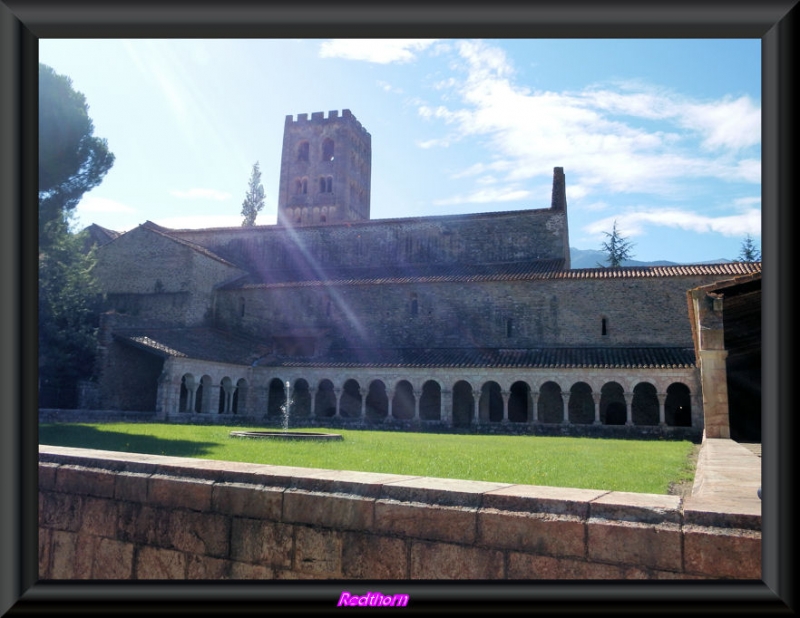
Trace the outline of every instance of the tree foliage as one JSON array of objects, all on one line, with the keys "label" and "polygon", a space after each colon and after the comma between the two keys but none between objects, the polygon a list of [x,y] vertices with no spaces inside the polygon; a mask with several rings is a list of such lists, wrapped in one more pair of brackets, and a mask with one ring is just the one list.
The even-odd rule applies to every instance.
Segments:
[{"label": "tree foliage", "polygon": [[261,174],[258,161],[253,166],[245,198],[242,205],[242,209],[241,213],[243,217],[242,226],[254,226],[257,215],[263,209],[265,196],[265,192],[261,182]]},{"label": "tree foliage", "polygon": [[49,67],[40,63],[39,80],[39,326],[38,349],[40,405],[47,407],[74,407],[77,403],[77,382],[93,375],[100,306],[99,288],[92,273],[95,260],[93,250],[87,250],[87,232],[73,233],[70,229],[74,210],[84,193],[98,185],[115,161],[104,140],[93,136],[93,127],[84,95],[74,90],[68,77],[57,74]]},{"label": "tree foliage", "polygon": [[[617,222],[614,220],[612,232],[603,232],[608,239],[601,244],[602,250],[607,253],[606,261],[609,267],[615,268],[620,267],[625,260],[630,260],[633,256],[631,249],[636,245],[630,242],[621,235],[617,229]],[[606,267],[600,263],[599,266]]]},{"label": "tree foliage", "polygon": [[114,156],[108,149],[107,141],[93,136],[94,126],[89,114],[85,96],[73,89],[71,78],[56,73],[50,66],[39,64],[39,225],[40,245],[53,241],[53,236],[66,231],[70,215],[85,193],[98,185],[114,163]]},{"label": "tree foliage", "polygon": [[46,250],[39,250],[39,378],[45,400],[42,405],[57,407],[73,407],[77,403],[75,390],[78,380],[91,378],[93,372],[96,349],[96,336],[100,307],[99,287],[92,273],[95,262],[93,251],[85,252],[85,231],[78,234],[68,232],[56,235]]},{"label": "tree foliage", "polygon": [[750,234],[748,233],[742,242],[739,255],[738,257],[739,261],[750,262],[756,262],[761,260],[761,253]]}]

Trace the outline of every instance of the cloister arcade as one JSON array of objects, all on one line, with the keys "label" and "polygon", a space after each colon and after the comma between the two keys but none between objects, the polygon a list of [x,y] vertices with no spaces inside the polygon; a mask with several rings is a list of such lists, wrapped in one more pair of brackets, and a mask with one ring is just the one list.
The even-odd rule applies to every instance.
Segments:
[{"label": "cloister arcade", "polygon": [[279,422],[288,409],[288,417],[295,426],[306,421],[330,420],[339,423],[358,420],[367,423],[417,422],[460,427],[479,425],[540,423],[545,424],[702,427],[702,408],[694,370],[630,371],[608,371],[587,376],[575,371],[546,375],[535,372],[515,376],[499,368],[494,375],[456,375],[451,371],[436,377],[437,371],[407,376],[334,373],[325,378],[324,370],[314,368],[319,377],[291,375],[277,376],[258,369],[245,368],[248,377],[226,375],[212,378],[213,371],[199,375],[188,370],[176,381],[166,381],[161,388],[173,391],[161,393],[165,416],[177,414],[231,414]]}]

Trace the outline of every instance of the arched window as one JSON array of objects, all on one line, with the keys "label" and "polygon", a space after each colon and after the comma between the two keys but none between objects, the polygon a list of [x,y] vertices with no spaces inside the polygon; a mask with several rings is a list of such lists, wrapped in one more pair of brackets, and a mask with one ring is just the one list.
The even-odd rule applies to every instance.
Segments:
[{"label": "arched window", "polygon": [[244,297],[240,297],[239,301],[240,307],[240,317],[244,317],[245,315],[245,301]]},{"label": "arched window", "polygon": [[322,161],[333,161],[334,157],[334,142],[331,138],[327,138],[323,141],[322,148]]},{"label": "arched window", "polygon": [[325,193],[326,191],[326,180],[324,177],[320,177],[319,180],[319,192],[321,193]]},{"label": "arched window", "polygon": [[329,176],[326,179],[326,192],[328,193],[332,193],[332,178],[333,177]]},{"label": "arched window", "polygon": [[509,338],[512,336],[513,332],[513,321],[511,318],[507,318],[506,323],[506,337]]},{"label": "arched window", "polygon": [[410,308],[411,316],[417,316],[418,314],[418,301],[417,296],[415,293],[411,295]]},{"label": "arched window", "polygon": [[601,335],[606,337],[608,333],[607,328],[608,324],[607,323],[607,319],[608,318],[605,317],[601,318]]},{"label": "arched window", "polygon": [[301,162],[307,162],[309,159],[309,144],[306,140],[298,145],[298,152],[297,161]]}]

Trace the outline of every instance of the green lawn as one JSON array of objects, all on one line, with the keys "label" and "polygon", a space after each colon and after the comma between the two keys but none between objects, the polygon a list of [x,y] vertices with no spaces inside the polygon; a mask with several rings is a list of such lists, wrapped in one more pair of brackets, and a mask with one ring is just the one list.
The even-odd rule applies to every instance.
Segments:
[{"label": "green lawn", "polygon": [[343,434],[344,441],[312,442],[233,438],[228,434],[233,430],[264,430],[259,428],[194,425],[125,423],[92,424],[41,424],[39,432],[39,444],[93,448],[106,450],[315,468],[338,469],[525,484],[667,494],[672,483],[693,479],[694,468],[691,458],[694,446],[690,441],[635,440],[526,436],[460,435],[329,429],[313,429]]}]

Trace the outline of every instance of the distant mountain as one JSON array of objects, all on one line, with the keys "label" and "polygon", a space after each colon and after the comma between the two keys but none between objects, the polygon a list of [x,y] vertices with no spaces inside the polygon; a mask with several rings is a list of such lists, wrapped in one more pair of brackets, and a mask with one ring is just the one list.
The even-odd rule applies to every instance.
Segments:
[{"label": "distant mountain", "polygon": [[[575,269],[588,268],[596,268],[606,265],[606,253],[599,250],[583,250],[570,247],[570,252],[571,268]],[[713,264],[728,263],[734,261],[724,258],[700,262],[677,262],[662,260],[648,262],[633,260],[624,260],[622,266],[667,266],[693,263],[706,264]]]}]

